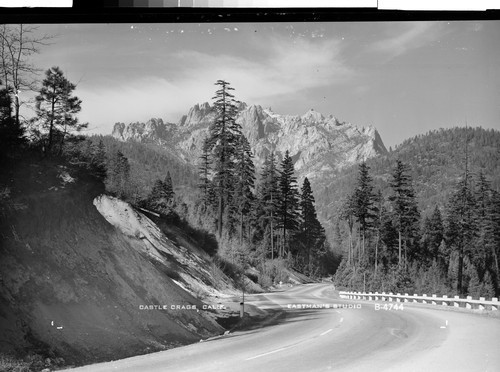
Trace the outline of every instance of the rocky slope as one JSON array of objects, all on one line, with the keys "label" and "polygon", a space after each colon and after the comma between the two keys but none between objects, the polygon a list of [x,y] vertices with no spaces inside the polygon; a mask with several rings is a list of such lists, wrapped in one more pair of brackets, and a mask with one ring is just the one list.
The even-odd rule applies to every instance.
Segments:
[{"label": "rocky slope", "polygon": [[[100,195],[104,190],[103,184],[83,170],[69,164],[62,164],[54,160],[24,159],[0,168],[0,284],[0,354],[11,354],[23,357],[27,352],[51,358],[64,358],[63,364],[81,364],[126,357],[197,341],[201,338],[221,333],[223,329],[215,322],[213,308],[202,309],[204,305],[210,304],[209,295],[220,295],[218,289],[231,292],[231,282],[219,270],[216,284],[206,255],[191,247],[180,238],[178,242],[171,240],[147,217],[119,200]],[[166,305],[167,309],[143,308],[152,305]],[[171,309],[172,305],[186,307]]]},{"label": "rocky slope", "polygon": [[[265,109],[257,105],[246,106],[243,102],[239,108],[239,114],[237,120],[250,143],[254,152],[257,170],[262,165],[266,156],[273,150],[280,160],[287,149],[294,160],[299,179],[307,177],[320,183],[323,178],[327,178],[330,172],[387,152],[381,138],[373,126],[359,128],[352,124],[340,121],[331,115],[326,117],[312,109],[303,115],[282,115],[275,113],[269,108]],[[112,135],[121,140],[133,140],[143,142],[157,142],[175,150],[185,161],[192,164],[198,161],[204,139],[208,132],[208,128],[215,116],[214,108],[207,103],[193,106],[176,124],[165,123],[160,119],[151,119],[147,123],[115,124]]]}]

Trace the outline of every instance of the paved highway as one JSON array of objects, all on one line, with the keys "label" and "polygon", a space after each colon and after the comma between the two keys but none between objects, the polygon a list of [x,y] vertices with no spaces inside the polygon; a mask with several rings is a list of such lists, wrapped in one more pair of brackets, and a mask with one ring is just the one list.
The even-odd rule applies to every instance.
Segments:
[{"label": "paved highway", "polygon": [[74,372],[85,372],[118,371],[122,372],[191,371],[239,371],[426,371],[500,371],[500,319],[470,314],[406,306],[402,309],[375,310],[375,303],[338,299],[335,295],[331,284],[315,284],[301,286],[270,294],[250,296],[246,299],[261,308],[283,309],[286,313],[271,325],[247,331],[238,332],[216,339],[161,352],[73,369]]}]

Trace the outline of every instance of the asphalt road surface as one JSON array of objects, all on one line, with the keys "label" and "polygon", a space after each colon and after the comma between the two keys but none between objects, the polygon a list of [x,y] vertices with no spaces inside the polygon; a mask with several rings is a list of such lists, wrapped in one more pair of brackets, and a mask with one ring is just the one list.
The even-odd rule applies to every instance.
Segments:
[{"label": "asphalt road surface", "polygon": [[[273,323],[253,330],[236,332],[220,338],[156,353],[73,369],[76,372],[118,371],[122,372],[191,371],[239,371],[410,371],[500,371],[500,319],[459,312],[438,310],[407,305],[402,309],[384,310],[382,302],[379,310],[375,310],[375,303],[338,299],[335,295],[331,284],[313,284],[291,288],[285,291],[247,297],[248,301],[263,309],[282,309],[285,313]],[[301,308],[304,303],[310,308]]]}]

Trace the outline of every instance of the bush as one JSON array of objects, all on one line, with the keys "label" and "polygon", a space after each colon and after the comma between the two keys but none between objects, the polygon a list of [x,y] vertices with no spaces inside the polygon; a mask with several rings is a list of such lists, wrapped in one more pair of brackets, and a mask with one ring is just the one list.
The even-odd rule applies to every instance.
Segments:
[{"label": "bush", "polygon": [[3,372],[29,372],[32,363],[28,362],[22,361],[17,360],[9,356],[4,355],[0,355],[0,371]]}]

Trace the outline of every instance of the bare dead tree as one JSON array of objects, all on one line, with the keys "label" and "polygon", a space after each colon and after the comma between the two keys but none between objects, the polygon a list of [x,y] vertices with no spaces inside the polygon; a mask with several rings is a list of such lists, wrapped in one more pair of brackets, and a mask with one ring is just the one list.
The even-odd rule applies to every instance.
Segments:
[{"label": "bare dead tree", "polygon": [[10,90],[13,96],[15,124],[20,127],[20,107],[24,102],[20,100],[19,93],[24,90],[35,91],[38,83],[37,76],[42,70],[34,66],[30,61],[30,57],[34,54],[39,54],[41,46],[50,45],[49,41],[55,36],[47,35],[37,35],[39,27],[28,25],[6,25],[4,24],[0,26],[0,60],[2,80],[3,84]]}]

